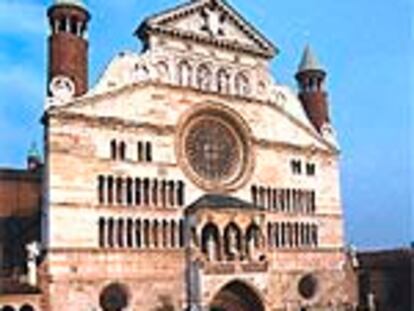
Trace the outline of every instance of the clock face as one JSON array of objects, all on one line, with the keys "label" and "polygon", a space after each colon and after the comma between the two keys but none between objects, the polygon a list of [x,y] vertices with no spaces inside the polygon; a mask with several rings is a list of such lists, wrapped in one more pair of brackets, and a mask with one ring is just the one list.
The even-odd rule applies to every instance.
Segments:
[{"label": "clock face", "polygon": [[57,76],[52,79],[52,80],[50,84],[50,89],[52,96],[61,100],[68,100],[72,98],[74,96],[75,92],[75,87],[74,83],[69,77],[63,76]]},{"label": "clock face", "polygon": [[224,113],[212,110],[203,112],[189,118],[181,135],[181,152],[182,162],[190,178],[206,190],[225,191],[236,186],[245,174],[249,160],[248,140],[242,129],[235,119]]}]

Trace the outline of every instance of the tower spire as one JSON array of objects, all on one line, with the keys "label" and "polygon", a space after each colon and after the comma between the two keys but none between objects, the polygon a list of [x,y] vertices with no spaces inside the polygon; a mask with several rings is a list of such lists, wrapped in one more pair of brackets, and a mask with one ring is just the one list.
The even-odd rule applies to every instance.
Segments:
[{"label": "tower spire", "polygon": [[324,89],[324,82],[326,77],[326,73],[313,52],[310,45],[306,45],[301,61],[298,68],[298,71],[295,76],[299,86],[299,97],[306,113],[310,121],[318,132],[322,131],[323,126],[330,123],[327,95],[326,91]]},{"label": "tower spire", "polygon": [[40,153],[35,142],[33,142],[30,147],[28,151],[27,158],[27,169],[30,171],[35,171],[42,167],[42,162]]},{"label": "tower spire", "polygon": [[317,58],[310,46],[308,43],[305,47],[301,62],[300,63],[298,70],[298,72],[305,72],[310,70],[317,71],[324,71]]}]

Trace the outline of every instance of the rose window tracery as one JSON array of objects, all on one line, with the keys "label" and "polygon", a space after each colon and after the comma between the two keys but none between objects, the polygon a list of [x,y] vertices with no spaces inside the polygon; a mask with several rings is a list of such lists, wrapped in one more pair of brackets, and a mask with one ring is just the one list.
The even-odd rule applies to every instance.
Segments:
[{"label": "rose window tracery", "polygon": [[240,144],[234,132],[225,124],[219,120],[212,118],[207,118],[199,121],[197,125],[190,130],[187,137],[185,148],[189,162],[195,172],[204,178],[211,180],[222,180],[227,178],[233,174],[237,168],[240,161],[241,154],[240,149]]},{"label": "rose window tracery", "polygon": [[233,188],[237,183],[245,174],[249,158],[248,145],[248,141],[242,128],[235,119],[219,111],[206,111],[190,118],[185,127],[181,135],[181,141],[180,148],[184,167],[194,181],[206,189],[211,190],[216,190]]}]

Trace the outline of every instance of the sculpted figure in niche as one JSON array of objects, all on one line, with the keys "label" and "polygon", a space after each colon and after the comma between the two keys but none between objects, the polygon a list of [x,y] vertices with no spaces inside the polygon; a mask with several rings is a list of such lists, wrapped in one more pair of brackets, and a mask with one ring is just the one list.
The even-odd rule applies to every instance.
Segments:
[{"label": "sculpted figure in niche", "polygon": [[233,227],[229,232],[229,251],[230,255],[234,255],[233,256],[237,255],[238,252],[238,248],[237,233]]},{"label": "sculpted figure in niche", "polygon": [[207,257],[209,261],[213,261],[217,260],[216,247],[216,242],[212,234],[208,237],[207,244]]},{"label": "sculpted figure in niche", "polygon": [[248,240],[247,242],[248,254],[248,258],[252,261],[254,261],[256,258],[256,245],[255,236],[253,235],[251,235]]},{"label": "sculpted figure in niche", "polygon": [[226,244],[226,251],[227,259],[230,260],[234,260],[240,257],[240,233],[235,225],[230,225],[227,229],[225,234]]},{"label": "sculpted figure in niche", "polygon": [[256,260],[263,256],[260,256],[262,255],[258,254],[258,250],[260,246],[260,231],[259,227],[256,226],[258,225],[251,225],[247,231],[246,237],[246,241],[247,255],[250,260]]}]

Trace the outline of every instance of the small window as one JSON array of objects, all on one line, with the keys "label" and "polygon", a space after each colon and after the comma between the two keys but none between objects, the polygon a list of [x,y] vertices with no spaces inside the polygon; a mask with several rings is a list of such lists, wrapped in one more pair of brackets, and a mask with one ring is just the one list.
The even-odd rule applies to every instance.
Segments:
[{"label": "small window", "polygon": [[73,20],[70,20],[70,31],[73,35],[77,35],[78,34],[78,30],[77,21],[75,19],[71,19]]},{"label": "small window", "polygon": [[316,168],[315,164],[309,163],[306,166],[306,171],[308,176],[315,176],[316,172]]},{"label": "small window", "polygon": [[152,162],[152,146],[150,142],[147,142],[146,145],[146,161],[148,162]]},{"label": "small window", "polygon": [[67,23],[66,19],[62,19],[58,21],[59,25],[58,23],[59,32],[65,32],[66,30],[66,21]]},{"label": "small window", "polygon": [[119,156],[120,160],[124,161],[126,158],[126,146],[125,142],[121,142],[119,145]]},{"label": "small window", "polygon": [[142,162],[143,160],[143,144],[142,142],[138,142],[137,147],[137,156],[138,162]]},{"label": "small window", "polygon": [[117,158],[117,144],[115,140],[113,140],[110,142],[111,158],[112,160],[116,160]]},{"label": "small window", "polygon": [[302,172],[302,164],[300,160],[292,160],[291,163],[291,169],[293,174],[296,175],[300,175]]}]

